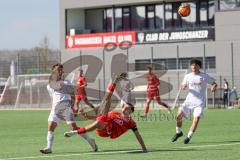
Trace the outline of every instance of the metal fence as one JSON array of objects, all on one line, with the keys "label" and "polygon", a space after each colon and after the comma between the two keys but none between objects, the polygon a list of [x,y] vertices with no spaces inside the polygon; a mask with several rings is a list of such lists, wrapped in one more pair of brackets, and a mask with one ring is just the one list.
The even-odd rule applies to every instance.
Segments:
[{"label": "metal fence", "polygon": [[[31,75],[17,75],[13,81],[13,77],[9,77],[7,81],[6,86],[3,91],[0,100],[0,108],[51,108],[51,99],[49,95],[46,87],[48,83],[49,78],[49,74],[33,74]],[[161,99],[171,105],[173,105],[179,90],[178,86],[179,86],[186,71],[182,71],[179,75],[172,73],[167,73],[160,77],[161,83],[159,88]],[[89,99],[95,106],[99,105],[105,93],[105,89],[103,87],[103,83],[108,84],[110,81],[110,79],[105,80],[101,79],[97,79],[87,85],[86,90]],[[145,108],[146,96],[146,79],[142,78],[133,78],[129,77],[135,86],[134,90],[132,92],[132,102],[137,104],[135,105],[140,108]],[[218,86],[217,92],[213,93],[211,92],[209,86],[206,93],[207,101],[207,106],[214,108],[224,108],[223,101],[223,76],[215,76]],[[117,85],[116,91],[113,97],[113,105],[117,105],[122,97],[121,86]],[[240,88],[236,88],[236,92],[238,95],[238,97],[233,97],[229,96],[230,101],[232,106],[239,107]],[[187,95],[187,91],[182,91],[178,97],[177,106],[183,102]],[[76,78],[73,78],[71,74],[68,78],[72,83],[76,85]],[[236,86],[240,86],[240,77],[235,77],[235,82]],[[153,108],[158,108],[157,102],[154,102],[151,104]],[[225,77],[228,80],[230,80],[231,76]],[[179,77],[180,81],[177,80]]]}]

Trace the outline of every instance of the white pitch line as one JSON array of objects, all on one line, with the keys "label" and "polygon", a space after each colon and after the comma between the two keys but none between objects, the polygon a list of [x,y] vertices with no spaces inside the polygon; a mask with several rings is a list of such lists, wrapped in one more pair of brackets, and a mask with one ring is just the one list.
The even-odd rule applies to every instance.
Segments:
[{"label": "white pitch line", "polygon": [[[63,157],[77,156],[86,155],[103,155],[112,154],[123,153],[127,153],[138,152],[142,150],[132,150],[128,151],[119,151],[103,152],[80,153],[72,154],[67,154],[51,155],[36,156],[22,157],[18,157],[12,158],[0,159],[1,160],[14,160],[31,159],[35,159],[46,158]],[[240,143],[224,143],[222,144],[211,144],[207,145],[191,146],[180,147],[166,148],[161,148],[162,150],[171,149],[180,149],[197,148],[212,147],[227,146],[240,145]],[[151,150],[148,151],[151,152]],[[153,149],[152,151],[154,151]]]},{"label": "white pitch line", "polygon": [[51,110],[51,108],[0,108],[0,111],[40,111]]}]

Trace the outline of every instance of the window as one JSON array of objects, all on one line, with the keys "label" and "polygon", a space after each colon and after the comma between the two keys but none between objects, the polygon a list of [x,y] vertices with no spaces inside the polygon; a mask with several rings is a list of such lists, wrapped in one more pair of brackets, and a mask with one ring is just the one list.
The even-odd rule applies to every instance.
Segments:
[{"label": "window", "polygon": [[240,0],[219,0],[220,6],[220,10],[233,10],[237,8],[240,8]]},{"label": "window", "polygon": [[167,66],[167,69],[171,69],[169,70],[173,69],[171,70],[177,69],[176,64],[177,61],[176,58],[172,58],[165,60],[167,61],[166,65],[167,64],[166,68]]},{"label": "window", "polygon": [[201,1],[200,2],[200,6],[199,13],[200,11],[199,15],[200,13],[199,17],[200,19],[200,26],[204,26],[208,25],[208,16],[207,18],[208,12],[207,14],[208,10],[207,12],[208,2],[205,0]]},{"label": "window", "polygon": [[215,69],[216,67],[216,57],[206,57],[205,60],[205,68],[208,69]]},{"label": "window", "polygon": [[214,20],[215,8],[215,4],[214,0],[209,0],[208,5],[209,6],[208,9],[209,14],[208,12],[208,17],[209,21],[208,19],[209,23],[208,21],[209,25],[213,26],[211,25],[214,25]]},{"label": "window", "polygon": [[136,30],[140,30],[145,29],[146,25],[146,13],[145,6],[135,6],[137,7],[132,7],[131,10],[131,25],[132,29]]},{"label": "window", "polygon": [[159,4],[161,5],[156,5],[155,8],[155,14],[156,28],[159,29],[163,29],[164,27],[164,11],[163,4]]},{"label": "window", "polygon": [[116,8],[115,11],[115,20],[114,18],[115,25],[114,28],[115,26],[115,31],[121,31],[122,29],[122,8]]},{"label": "window", "polygon": [[154,19],[155,15],[155,6],[153,5],[149,6],[147,6],[147,28],[150,29],[155,29],[155,17]]},{"label": "window", "polygon": [[[159,29],[157,30],[170,29],[193,28],[197,26],[200,27],[211,26],[215,25],[214,24],[215,4],[215,0],[207,0],[195,1],[185,1],[190,5],[191,9],[191,14],[186,17],[181,17],[178,13],[178,9],[181,4],[179,1],[175,2],[171,2],[156,4],[149,4],[138,6],[131,6],[117,7],[113,9],[111,8],[104,9],[104,15],[103,30],[111,33],[112,29],[113,14],[114,16],[114,31],[126,31],[133,30],[137,31],[142,30],[152,30]],[[224,0],[218,0],[221,7],[225,6],[225,8],[233,5],[233,8],[240,7],[240,0],[232,0],[228,1]]]},{"label": "window", "polygon": [[103,22],[104,26],[105,31],[110,32],[112,31],[112,22],[113,14],[112,9],[108,9],[104,10],[104,24]]},{"label": "window", "polygon": [[180,58],[179,61],[179,69],[188,69],[190,64],[191,58]]},{"label": "window", "polygon": [[131,28],[130,19],[131,21],[130,14],[130,8],[128,7],[124,8],[123,9],[123,21],[122,19],[123,23],[123,30],[129,30]]},{"label": "window", "polygon": [[151,60],[150,59],[146,59],[144,60],[135,60],[135,70],[138,71],[142,71],[147,70],[147,65],[148,67],[151,63]]},{"label": "window", "polygon": [[166,59],[155,59],[154,58],[153,63],[158,65],[155,65],[155,69],[158,70],[166,70]]},{"label": "window", "polygon": [[165,28],[172,28],[173,24],[172,26],[172,4],[170,3],[168,4],[166,4],[165,7]]},{"label": "window", "polygon": [[177,2],[172,4],[173,8],[173,26],[176,28],[180,28],[181,26],[181,18],[179,14],[178,13],[178,9],[181,4],[182,3]]},{"label": "window", "polygon": [[[192,57],[182,57],[184,58],[179,58],[178,63],[179,66],[177,68],[177,59],[175,58],[154,59],[153,58],[153,63],[157,65],[154,65],[156,70],[166,70],[166,69],[170,70],[174,70],[178,69],[182,70],[189,69],[190,65],[190,60],[191,62]],[[149,59],[145,59],[143,60],[135,60],[135,65],[136,71],[139,71],[146,70],[147,65],[149,65],[151,64],[151,60]],[[216,67],[216,57],[205,57],[205,69],[215,69]],[[204,65],[203,60],[204,60],[203,57],[195,57],[195,59],[197,59],[201,61],[203,66]],[[202,65],[202,69],[204,69],[204,68]]]}]

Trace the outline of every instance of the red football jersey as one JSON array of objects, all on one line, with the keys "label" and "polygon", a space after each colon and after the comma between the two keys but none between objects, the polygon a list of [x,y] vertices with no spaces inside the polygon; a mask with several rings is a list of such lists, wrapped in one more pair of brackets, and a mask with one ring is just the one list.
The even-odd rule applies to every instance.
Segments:
[{"label": "red football jersey", "polygon": [[148,74],[147,77],[147,84],[148,82],[147,90],[150,91],[154,91],[158,90],[158,86],[160,83],[160,82],[156,75],[154,74]]},{"label": "red football jersey", "polygon": [[120,136],[130,129],[136,128],[136,124],[134,120],[130,118],[126,120],[121,113],[115,112],[110,112],[105,116],[100,116],[96,119],[101,123],[104,123],[106,127],[102,130],[96,130],[97,134],[102,137],[109,137],[113,139],[118,137]]},{"label": "red football jersey", "polygon": [[80,76],[77,81],[77,94],[80,95],[86,95],[85,88],[85,86],[82,86],[87,83],[85,77],[84,76]]}]

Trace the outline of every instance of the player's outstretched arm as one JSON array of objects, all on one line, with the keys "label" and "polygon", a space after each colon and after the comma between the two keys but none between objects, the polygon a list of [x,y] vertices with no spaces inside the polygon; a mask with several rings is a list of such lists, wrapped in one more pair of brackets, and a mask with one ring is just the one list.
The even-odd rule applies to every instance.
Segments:
[{"label": "player's outstretched arm", "polygon": [[181,89],[183,90],[187,89],[187,84],[181,84]]},{"label": "player's outstretched arm", "polygon": [[211,91],[214,92],[216,91],[217,86],[216,82],[213,82],[211,85]]},{"label": "player's outstretched arm", "polygon": [[95,120],[97,117],[97,115],[90,115],[83,111],[83,109],[80,109],[80,114],[85,118],[89,120]]},{"label": "player's outstretched arm", "polygon": [[145,152],[146,154],[147,150],[147,149],[145,145],[144,141],[142,137],[138,131],[137,129],[133,129],[133,131],[138,141],[142,148],[143,152]]}]

